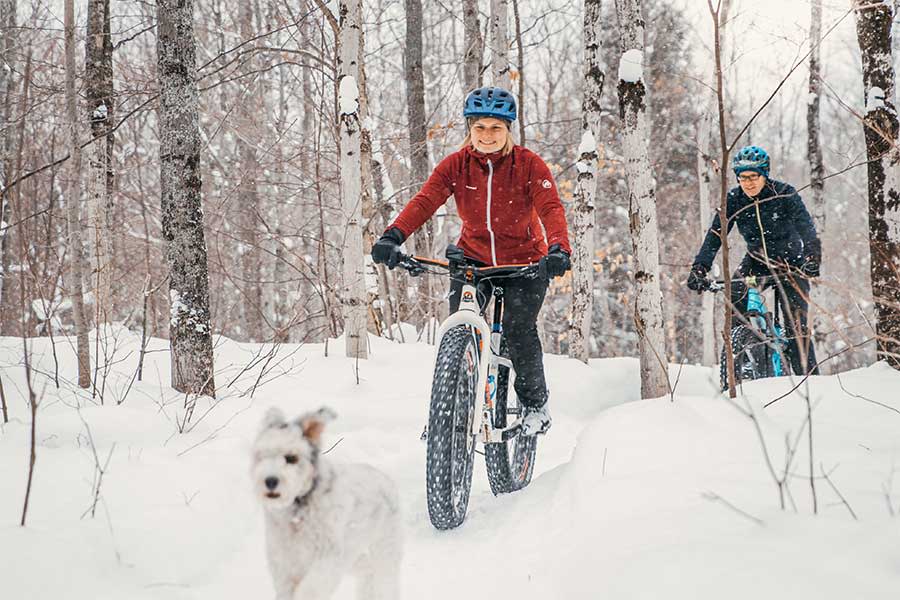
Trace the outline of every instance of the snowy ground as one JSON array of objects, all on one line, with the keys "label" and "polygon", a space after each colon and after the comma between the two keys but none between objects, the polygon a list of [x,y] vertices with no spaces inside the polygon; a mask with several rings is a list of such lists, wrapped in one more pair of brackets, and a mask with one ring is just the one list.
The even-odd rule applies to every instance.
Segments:
[{"label": "snowy ground", "polygon": [[[56,340],[61,386],[53,384],[54,360],[48,339],[31,342],[40,404],[37,422],[37,464],[26,528],[19,527],[24,497],[30,433],[20,339],[0,338],[0,372],[10,407],[10,422],[0,430],[0,597],[19,600],[257,599],[273,597],[264,559],[262,514],[249,488],[248,450],[266,408],[276,404],[292,415],[327,403],[340,414],[325,438],[331,460],[370,462],[390,474],[401,486],[406,540],[402,587],[405,598],[447,599],[473,594],[502,598],[847,599],[897,598],[900,582],[900,434],[900,374],[881,364],[833,377],[810,379],[818,515],[813,514],[806,429],[791,467],[786,511],[780,508],[779,494],[751,419],[716,393],[713,369],[685,366],[674,397],[640,402],[636,359],[603,359],[586,366],[558,356],[546,357],[555,426],[540,444],[533,484],[518,494],[493,498],[479,460],[467,520],[459,530],[437,533],[428,523],[424,493],[424,444],[418,440],[426,418],[433,348],[373,339],[373,358],[360,364],[360,381],[336,341],[325,358],[324,345],[281,347],[250,397],[262,364],[242,372],[262,348],[219,339],[216,351],[219,402],[199,404],[188,433],[177,432],[184,398],[169,388],[167,342],[152,340],[142,381],[128,387],[137,362],[138,337],[120,328],[103,407],[72,385],[74,358],[69,340]],[[805,399],[796,392],[764,410],[761,405],[791,389],[787,379],[746,385],[738,406],[756,411],[771,459],[780,476],[785,462],[785,435],[794,443],[807,415]],[[91,440],[105,469],[95,515],[91,516],[95,463]],[[353,598],[349,582],[338,592],[338,598]],[[821,465],[847,504],[821,475]]]}]

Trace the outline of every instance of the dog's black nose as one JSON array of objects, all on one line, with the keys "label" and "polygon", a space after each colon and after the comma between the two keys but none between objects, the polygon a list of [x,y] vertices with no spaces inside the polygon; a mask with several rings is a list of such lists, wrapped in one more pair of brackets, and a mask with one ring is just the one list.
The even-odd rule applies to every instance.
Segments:
[{"label": "dog's black nose", "polygon": [[272,476],[265,479],[265,483],[266,487],[270,490],[274,490],[277,486],[279,481],[277,477]]}]

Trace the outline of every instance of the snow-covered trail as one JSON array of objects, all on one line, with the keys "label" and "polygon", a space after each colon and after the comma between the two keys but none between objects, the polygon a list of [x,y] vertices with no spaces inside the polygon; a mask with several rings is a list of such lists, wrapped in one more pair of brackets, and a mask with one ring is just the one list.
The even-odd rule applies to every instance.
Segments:
[{"label": "snow-covered trail", "polygon": [[[193,430],[179,435],[175,425],[184,399],[168,388],[166,342],[153,339],[143,382],[136,383],[119,406],[136,362],[137,337],[118,329],[118,361],[109,379],[106,406],[96,406],[65,382],[60,391],[39,376],[38,460],[27,529],[18,527],[26,477],[29,416],[22,398],[21,340],[0,337],[0,367],[13,419],[0,432],[0,571],[5,597],[36,599],[235,599],[272,597],[264,559],[262,516],[249,487],[248,452],[263,412],[274,403],[293,415],[328,403],[339,413],[325,439],[333,461],[368,461],[396,479],[403,500],[406,547],[402,587],[405,598],[459,598],[460,593],[525,598],[787,598],[889,598],[900,588],[900,520],[888,511],[900,512],[900,468],[900,375],[883,365],[810,381],[809,393],[814,405],[814,467],[821,463],[859,518],[856,522],[825,479],[816,480],[819,515],[812,516],[806,441],[800,444],[789,489],[796,507],[783,512],[754,427],[745,415],[716,394],[714,369],[687,366],[681,369],[675,400],[638,401],[637,359],[602,359],[588,366],[553,355],[546,358],[554,420],[553,430],[540,442],[534,480],[529,488],[510,496],[492,497],[479,456],[467,521],[457,530],[437,533],[428,522],[424,493],[424,445],[419,439],[426,417],[434,348],[373,339],[373,357],[361,365],[358,384],[349,359],[324,353],[323,345],[282,348],[252,398],[247,394],[259,376],[259,366],[238,376],[260,348],[220,339],[217,346],[219,403],[198,407]],[[795,438],[805,416],[805,402],[796,393],[759,414],[774,464],[783,465],[785,433]],[[110,456],[95,517],[81,516],[92,504],[93,459],[87,429],[103,462]],[[743,390],[754,408],[790,389],[788,380],[756,382]],[[52,373],[53,362],[45,339],[33,343],[39,370]],[[58,343],[63,373],[75,372],[70,348]],[[349,582],[339,590],[337,598],[354,598]]]}]

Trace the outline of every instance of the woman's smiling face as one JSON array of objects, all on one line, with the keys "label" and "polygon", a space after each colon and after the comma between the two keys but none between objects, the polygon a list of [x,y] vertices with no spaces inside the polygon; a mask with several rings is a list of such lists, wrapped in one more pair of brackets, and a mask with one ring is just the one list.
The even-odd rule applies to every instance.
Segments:
[{"label": "woman's smiling face", "polygon": [[503,149],[506,143],[509,132],[505,121],[491,117],[482,117],[472,124],[470,131],[472,143],[475,149],[483,153],[489,154]]}]

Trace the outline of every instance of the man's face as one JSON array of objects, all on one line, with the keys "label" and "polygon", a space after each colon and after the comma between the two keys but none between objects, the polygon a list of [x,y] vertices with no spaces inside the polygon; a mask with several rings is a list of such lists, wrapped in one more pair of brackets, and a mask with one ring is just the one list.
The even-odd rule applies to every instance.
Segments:
[{"label": "man's face", "polygon": [[471,140],[476,150],[486,154],[496,152],[502,149],[506,143],[508,134],[508,130],[505,122],[499,119],[488,117],[484,117],[477,120],[471,127]]},{"label": "man's face", "polygon": [[745,194],[749,197],[755,197],[760,193],[766,181],[765,177],[757,173],[749,171],[741,173],[738,177],[739,183]]}]

